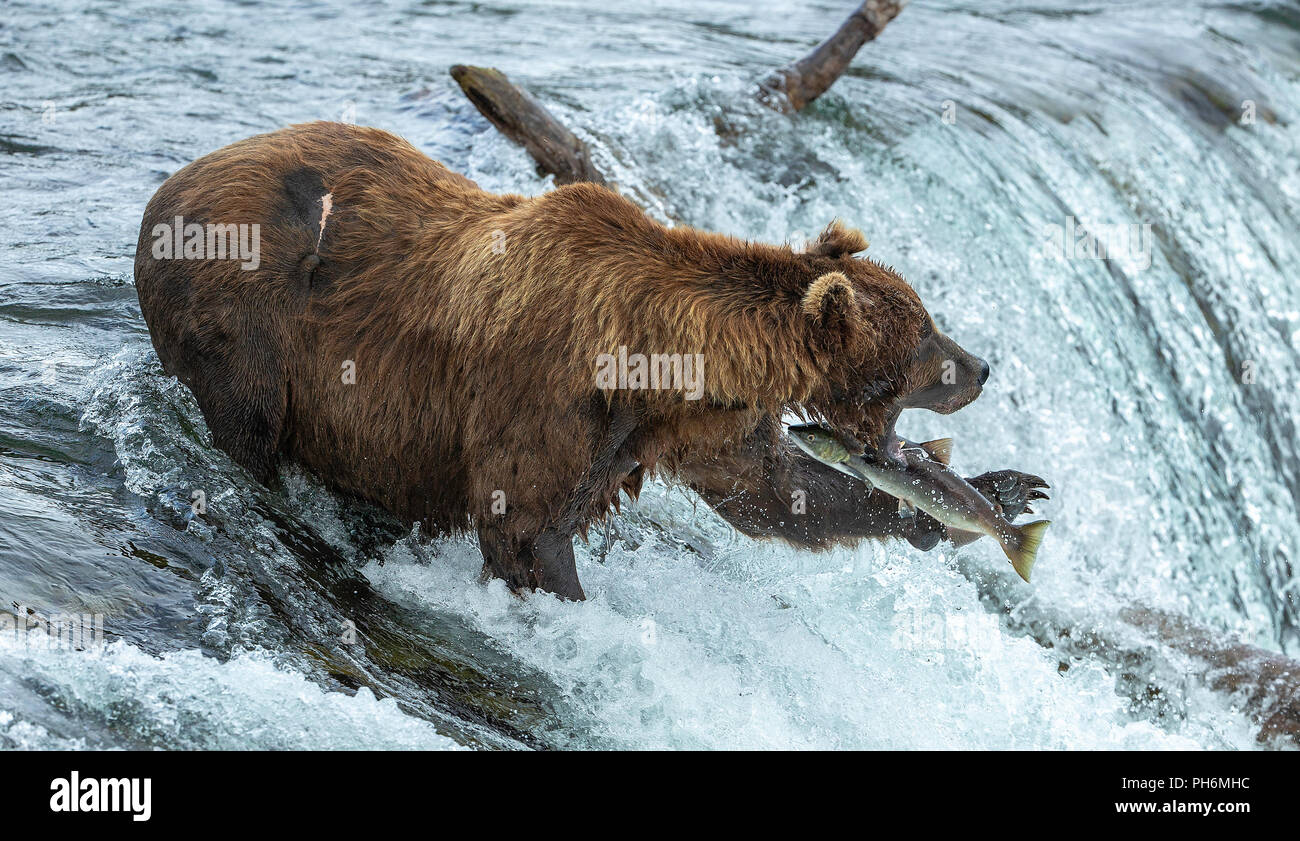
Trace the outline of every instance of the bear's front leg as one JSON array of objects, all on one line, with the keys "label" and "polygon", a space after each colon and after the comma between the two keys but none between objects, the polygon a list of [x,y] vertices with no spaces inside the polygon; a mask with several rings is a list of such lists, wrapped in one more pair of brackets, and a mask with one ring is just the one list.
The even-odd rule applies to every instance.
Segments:
[{"label": "bear's front leg", "polygon": [[484,557],[483,574],[504,580],[511,590],[518,593],[541,589],[566,599],[577,601],[585,600],[585,595],[577,575],[572,536],[548,529],[531,538],[513,538],[496,526],[485,526],[478,529],[480,548]]},{"label": "bear's front leg", "polygon": [[864,538],[901,537],[918,545],[930,541],[929,525],[915,517],[898,517],[898,500],[804,455],[786,441],[781,423],[768,415],[743,442],[721,454],[682,461],[676,473],[720,515],[741,532],[756,539],[776,537],[803,548],[819,549]]},{"label": "bear's front leg", "polygon": [[[899,517],[897,499],[811,459],[787,443],[779,420],[769,415],[740,445],[719,456],[685,461],[677,473],[722,517],[743,533],[755,538],[778,537],[803,548],[823,548],[864,538],[896,537],[906,539],[914,546],[927,551],[949,536],[943,525],[920,510],[913,517]],[[1021,515],[1033,500],[1046,498],[1046,484],[1041,478],[1011,470],[988,473],[967,481],[1002,509],[1008,520]]]}]

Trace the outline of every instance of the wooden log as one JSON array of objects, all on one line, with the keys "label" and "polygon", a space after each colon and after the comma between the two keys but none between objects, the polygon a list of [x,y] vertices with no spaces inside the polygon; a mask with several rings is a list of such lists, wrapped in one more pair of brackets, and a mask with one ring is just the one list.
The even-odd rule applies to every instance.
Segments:
[{"label": "wooden log", "polygon": [[605,178],[592,162],[585,144],[530,95],[510,82],[503,72],[492,68],[458,65],[451,68],[450,72],[466,96],[485,117],[503,134],[525,147],[543,174],[553,174],[558,184],[566,184],[584,181],[605,184]]},{"label": "wooden log", "polygon": [[[566,184],[585,181],[607,185],[607,179],[593,163],[586,145],[528,93],[511,83],[504,73],[494,68],[458,65],[451,67],[450,73],[471,103],[501,132],[527,150],[541,173],[554,175],[557,183]],[[758,99],[771,107],[790,114],[799,111],[827,90],[847,68],[861,46],[876,37],[902,9],[902,0],[865,0],[834,34],[801,60],[775,72],[760,85]]]},{"label": "wooden log", "polygon": [[760,84],[758,99],[768,106],[787,113],[794,113],[801,110],[831,87],[848,66],[862,45],[878,36],[885,26],[901,11],[903,3],[898,0],[866,0],[840,27],[835,33],[802,59],[775,72]]}]

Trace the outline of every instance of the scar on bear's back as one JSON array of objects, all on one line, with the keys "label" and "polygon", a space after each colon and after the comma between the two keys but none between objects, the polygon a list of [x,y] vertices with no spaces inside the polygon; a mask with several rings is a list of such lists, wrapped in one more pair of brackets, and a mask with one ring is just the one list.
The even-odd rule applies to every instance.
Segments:
[{"label": "scar on bear's back", "polygon": [[298,226],[315,230],[320,217],[320,198],[328,192],[319,173],[309,168],[304,167],[292,171],[285,175],[283,181],[284,193],[288,203],[283,209],[286,222],[294,223]]},{"label": "scar on bear's back", "polygon": [[289,203],[285,214],[296,227],[303,227],[317,234],[314,251],[304,255],[298,264],[304,283],[310,287],[321,261],[319,254],[329,217],[333,209],[332,192],[328,191],[319,173],[309,168],[301,168],[288,173],[284,178],[284,191]]}]

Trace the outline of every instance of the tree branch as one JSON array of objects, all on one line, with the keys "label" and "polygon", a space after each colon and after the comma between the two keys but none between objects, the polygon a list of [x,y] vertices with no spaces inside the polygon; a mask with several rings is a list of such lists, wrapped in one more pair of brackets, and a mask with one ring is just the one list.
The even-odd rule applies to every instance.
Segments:
[{"label": "tree branch", "polygon": [[543,174],[553,174],[558,184],[566,184],[585,181],[604,184],[606,180],[592,162],[585,144],[530,95],[510,82],[501,71],[491,68],[458,65],[451,68],[451,74],[471,102],[503,134],[525,147]]},{"label": "tree branch", "polygon": [[898,0],[866,0],[840,27],[837,31],[801,60],[778,70],[761,83],[758,99],[768,106],[787,113],[798,112],[830,88],[848,66],[862,45],[878,36],[883,29],[901,11],[903,3]]}]

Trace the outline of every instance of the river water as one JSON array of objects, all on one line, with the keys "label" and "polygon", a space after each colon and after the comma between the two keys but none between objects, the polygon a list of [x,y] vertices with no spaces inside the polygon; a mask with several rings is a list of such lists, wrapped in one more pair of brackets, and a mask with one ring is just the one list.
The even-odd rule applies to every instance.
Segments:
[{"label": "river water", "polygon": [[[222,748],[689,747],[1250,748],[1257,730],[1234,701],[1206,689],[1203,668],[1121,628],[1114,612],[1131,603],[1163,608],[1274,651],[1300,656],[1297,420],[1300,416],[1300,7],[1293,3],[913,2],[827,95],[795,120],[752,105],[751,84],[833,31],[852,4],[815,2],[295,2],[267,11],[246,3],[16,2],[4,4],[0,51],[0,611],[103,615],[105,645],[51,651],[11,632],[0,638],[0,746]],[[379,513],[340,500],[293,467],[268,491],[215,450],[189,391],[162,374],[137,305],[131,267],[142,208],[163,180],[187,161],[248,135],[311,119],[343,119],[390,129],[490,190],[535,194],[551,186],[467,104],[445,71],[455,62],[499,66],[590,142],[599,165],[656,215],[748,238],[798,241],[840,216],[867,233],[871,254],[909,277],[945,331],[991,363],[993,376],[981,399],[951,418],[908,412],[899,430],[914,440],[951,435],[964,473],[1014,466],[1049,478],[1051,527],[1031,585],[1019,583],[994,545],[925,553],[887,543],[814,554],[742,538],[684,490],[657,483],[577,555],[587,603],[512,597],[499,582],[483,585],[473,539],[412,537]],[[1052,231],[1073,226],[1138,234],[1104,261],[1079,248],[1052,249]],[[1080,627],[1106,642],[1081,646]]]}]

